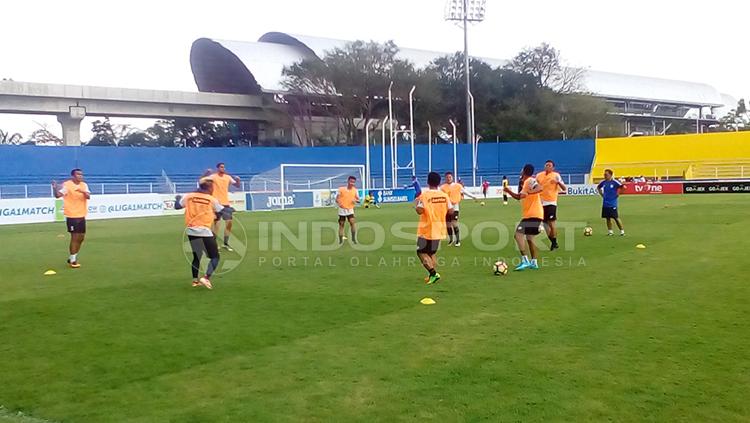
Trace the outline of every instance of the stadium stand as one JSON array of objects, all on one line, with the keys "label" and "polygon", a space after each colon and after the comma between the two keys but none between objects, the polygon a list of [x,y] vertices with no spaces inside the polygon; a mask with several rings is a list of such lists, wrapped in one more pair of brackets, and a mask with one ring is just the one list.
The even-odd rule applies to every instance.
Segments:
[{"label": "stadium stand", "polygon": [[649,178],[674,179],[726,179],[747,177],[750,172],[750,132],[733,132],[731,133],[716,133],[647,137],[596,139],[596,153],[591,175],[594,180],[599,180],[605,168],[613,169],[617,177],[632,177],[643,176]]},{"label": "stadium stand", "polygon": [[[162,172],[183,191],[189,189],[195,182],[196,177],[208,168],[213,168],[217,162],[225,162],[229,171],[247,181],[253,176],[273,169],[284,163],[339,164],[365,164],[365,149],[361,147],[269,148],[157,148],[0,146],[0,198],[14,198],[50,196],[49,180],[65,180],[73,167],[83,168],[93,193],[122,193],[151,192],[163,182]],[[591,167],[594,154],[594,140],[570,140],[562,141],[481,143],[478,150],[477,182],[486,179],[493,185],[499,185],[503,174],[514,180],[523,165],[533,158],[532,164],[541,169],[546,159],[553,159],[568,182],[583,183]],[[432,169],[441,173],[453,169],[453,145],[439,144],[432,147]],[[457,147],[458,175],[467,184],[471,184],[471,146],[461,143]],[[371,175],[375,187],[382,187],[382,149],[378,146],[371,148]],[[415,149],[417,176],[424,181],[428,172],[428,145],[416,145]],[[404,166],[410,159],[410,145],[399,145],[399,165]],[[399,173],[398,187],[409,182],[410,173],[405,170]],[[386,153],[387,186],[391,187],[390,170],[390,151]]]}]

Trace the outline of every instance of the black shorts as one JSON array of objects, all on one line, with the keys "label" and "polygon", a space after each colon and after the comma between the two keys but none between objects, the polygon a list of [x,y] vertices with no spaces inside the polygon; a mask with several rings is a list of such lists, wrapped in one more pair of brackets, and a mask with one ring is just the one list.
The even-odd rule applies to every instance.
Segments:
[{"label": "black shorts", "polygon": [[522,219],[519,223],[516,230],[518,232],[520,232],[526,235],[538,235],[541,231],[541,227],[543,220],[536,218],[530,218],[526,219]]},{"label": "black shorts", "polygon": [[341,223],[345,222],[349,219],[351,219],[355,218],[355,215],[353,213],[345,216],[339,215],[338,218],[338,222]]},{"label": "black shorts", "polygon": [[603,207],[601,217],[604,218],[612,218],[616,219],[620,217],[619,216],[618,209],[615,207]]},{"label": "black shorts", "polygon": [[219,253],[218,244],[214,236],[198,236],[188,235],[189,240],[193,254],[199,258],[205,253],[209,259],[219,258]]},{"label": "black shorts", "polygon": [[449,211],[446,216],[446,222],[458,221],[459,217],[459,211],[454,211]]},{"label": "black shorts", "polygon": [[71,233],[86,234],[86,222],[85,218],[66,218],[66,223],[67,231]]},{"label": "black shorts", "polygon": [[440,243],[440,240],[429,240],[418,236],[417,241],[417,253],[432,255],[438,251]]},{"label": "black shorts", "polygon": [[549,222],[558,220],[557,219],[557,205],[545,205],[544,207],[543,205],[544,215],[544,222]]},{"label": "black shorts", "polygon": [[224,208],[219,212],[220,219],[227,221],[233,220],[233,214],[236,210],[230,206],[224,204]]}]

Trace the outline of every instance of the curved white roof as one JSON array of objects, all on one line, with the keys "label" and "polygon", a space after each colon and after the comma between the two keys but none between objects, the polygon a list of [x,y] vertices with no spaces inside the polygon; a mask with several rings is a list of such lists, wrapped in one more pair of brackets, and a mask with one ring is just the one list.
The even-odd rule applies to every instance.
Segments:
[{"label": "curved white roof", "polygon": [[[234,54],[254,76],[264,91],[275,92],[284,91],[281,84],[283,68],[313,55],[323,57],[327,51],[344,46],[350,41],[300,35],[291,35],[280,33],[268,33],[257,42],[213,40]],[[707,84],[588,70],[585,75],[584,88],[595,95],[607,98],[664,102],[698,106],[720,107],[725,105],[722,94],[713,87]],[[427,66],[431,61],[449,53],[405,48],[400,48],[398,57],[409,61],[419,68]],[[476,57],[493,66],[504,66],[508,61],[495,58]]]}]

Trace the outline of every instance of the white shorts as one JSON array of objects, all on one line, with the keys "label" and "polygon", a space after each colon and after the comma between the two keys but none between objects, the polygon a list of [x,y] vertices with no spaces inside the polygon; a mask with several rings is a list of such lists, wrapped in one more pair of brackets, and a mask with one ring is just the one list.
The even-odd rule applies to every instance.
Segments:
[{"label": "white shorts", "polygon": [[451,205],[453,205],[453,211],[458,212],[459,210],[459,204],[461,203],[456,203]]},{"label": "white shorts", "polygon": [[349,216],[354,215],[354,209],[347,209],[339,207],[338,210],[338,216],[344,217],[348,217]]}]

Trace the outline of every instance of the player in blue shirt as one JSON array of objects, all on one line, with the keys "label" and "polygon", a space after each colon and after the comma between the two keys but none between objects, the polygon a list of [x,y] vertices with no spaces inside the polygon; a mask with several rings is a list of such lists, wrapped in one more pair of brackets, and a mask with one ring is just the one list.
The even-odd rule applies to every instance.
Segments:
[{"label": "player in blue shirt", "polygon": [[421,187],[416,176],[412,176],[412,181],[411,183],[404,186],[404,188],[414,188],[415,190],[415,198],[418,198],[421,194]]},{"label": "player in blue shirt", "polygon": [[621,221],[619,217],[618,206],[618,199],[624,187],[620,182],[613,178],[613,171],[607,168],[604,173],[604,180],[599,183],[597,187],[598,194],[603,197],[602,218],[606,219],[608,231],[608,236],[613,236],[612,220],[614,220],[620,230],[620,236],[624,236],[625,232]]}]

